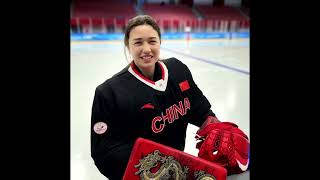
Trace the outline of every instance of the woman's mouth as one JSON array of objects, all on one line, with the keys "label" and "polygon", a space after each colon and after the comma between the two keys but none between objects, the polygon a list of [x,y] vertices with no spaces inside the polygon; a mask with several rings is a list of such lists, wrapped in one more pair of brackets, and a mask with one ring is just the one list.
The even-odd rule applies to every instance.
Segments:
[{"label": "woman's mouth", "polygon": [[142,56],[141,59],[148,61],[152,59],[154,57],[150,55],[145,55],[147,56]]}]

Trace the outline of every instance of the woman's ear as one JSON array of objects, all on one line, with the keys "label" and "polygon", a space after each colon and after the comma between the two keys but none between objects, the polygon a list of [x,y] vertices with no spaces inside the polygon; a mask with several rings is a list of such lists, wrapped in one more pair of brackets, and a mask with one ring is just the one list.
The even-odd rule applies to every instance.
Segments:
[{"label": "woman's ear", "polygon": [[124,46],[124,54],[127,62],[130,63],[131,63],[133,59],[131,55],[128,47],[126,46]]}]

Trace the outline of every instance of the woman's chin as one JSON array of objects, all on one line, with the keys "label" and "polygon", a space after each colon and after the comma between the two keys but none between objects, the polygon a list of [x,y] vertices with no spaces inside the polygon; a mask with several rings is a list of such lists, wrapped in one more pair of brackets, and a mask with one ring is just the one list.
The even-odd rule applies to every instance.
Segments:
[{"label": "woman's chin", "polygon": [[142,59],[142,60],[141,63],[142,61],[141,65],[145,67],[153,66],[156,62],[153,58],[151,59]]}]

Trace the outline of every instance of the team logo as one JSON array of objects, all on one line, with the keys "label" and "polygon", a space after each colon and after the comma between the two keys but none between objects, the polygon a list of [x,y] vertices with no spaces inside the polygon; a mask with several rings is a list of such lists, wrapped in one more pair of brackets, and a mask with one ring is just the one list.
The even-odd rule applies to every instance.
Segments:
[{"label": "team logo", "polygon": [[142,109],[146,109],[149,108],[150,109],[154,109],[154,106],[150,103],[144,105],[140,108]]},{"label": "team logo", "polygon": [[242,171],[246,171],[248,167],[249,163],[249,159],[246,164],[242,164],[241,162],[236,159],[236,161],[239,167]]},{"label": "team logo", "polygon": [[106,123],[104,122],[98,122],[96,123],[95,123],[93,128],[95,133],[100,134],[102,134],[106,132],[107,128],[108,128]]},{"label": "team logo", "polygon": [[190,103],[188,98],[184,98],[184,100],[183,101],[179,101],[178,105],[176,104],[174,104],[165,110],[165,113],[163,112],[162,111],[161,116],[157,116],[153,118],[151,128],[154,133],[158,133],[162,131],[165,127],[167,122],[170,124],[177,120],[181,117],[186,115],[187,114],[187,110],[190,110]]}]

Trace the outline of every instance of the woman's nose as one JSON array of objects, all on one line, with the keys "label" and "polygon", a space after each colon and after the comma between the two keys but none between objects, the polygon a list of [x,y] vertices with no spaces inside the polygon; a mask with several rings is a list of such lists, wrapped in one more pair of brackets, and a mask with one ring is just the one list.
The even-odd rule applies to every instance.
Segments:
[{"label": "woman's nose", "polygon": [[143,46],[143,52],[146,53],[152,52],[151,51],[151,49],[148,43],[144,43]]}]

